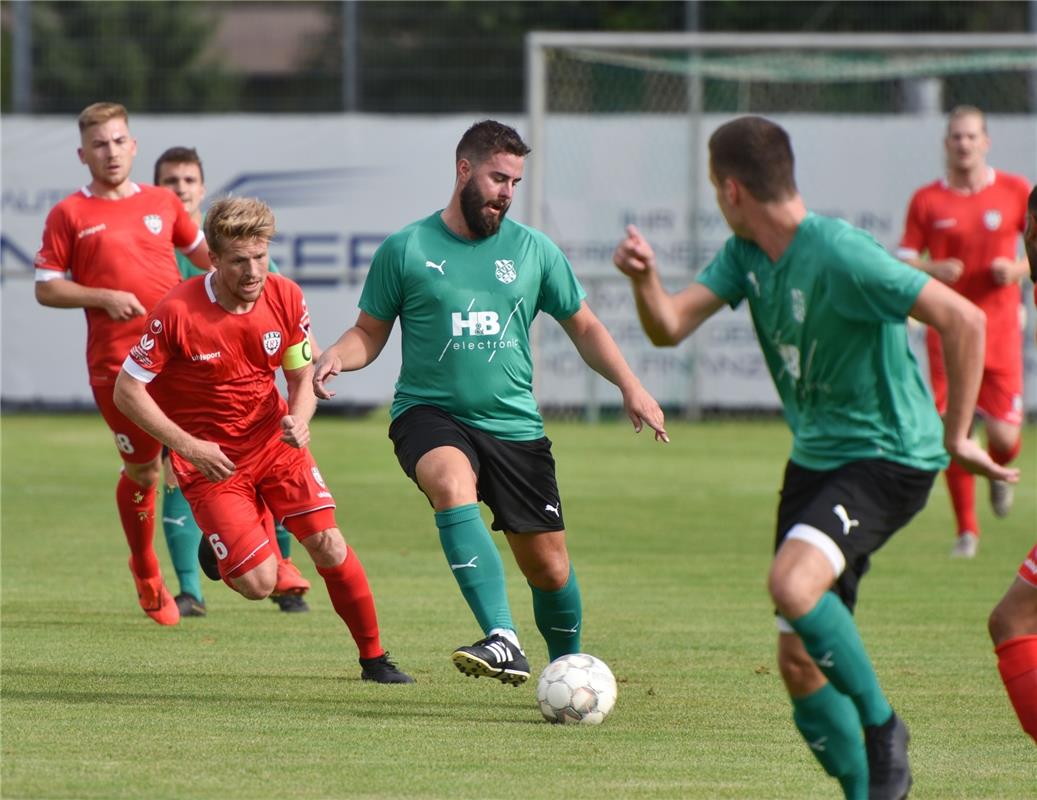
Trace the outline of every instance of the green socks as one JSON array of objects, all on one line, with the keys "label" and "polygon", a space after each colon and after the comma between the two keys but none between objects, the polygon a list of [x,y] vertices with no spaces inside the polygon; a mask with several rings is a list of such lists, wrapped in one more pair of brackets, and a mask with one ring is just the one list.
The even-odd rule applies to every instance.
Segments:
[{"label": "green socks", "polygon": [[869,775],[859,715],[852,701],[827,682],[822,688],[803,698],[792,698],[793,716],[796,726],[816,758],[828,774],[840,781],[846,800],[867,800]]},{"label": "green socks", "polygon": [[788,621],[800,637],[808,653],[835,688],[852,700],[858,711],[863,726],[881,725],[889,720],[893,710],[882,692],[851,613],[833,592],[826,592],[811,611],[798,619]]},{"label": "green socks", "polygon": [[286,559],[290,557],[291,543],[293,537],[282,524],[276,524],[275,530],[277,542],[280,553],[282,559]]},{"label": "green socks", "polygon": [[547,643],[549,659],[553,660],[563,655],[580,652],[582,613],[581,595],[574,571],[571,565],[569,575],[566,585],[555,591],[544,591],[530,585],[532,594],[534,615],[538,629]]},{"label": "green socks", "polygon": [[162,513],[163,529],[173,565],[177,575],[180,587],[180,593],[188,593],[201,602],[203,598],[201,587],[198,557],[198,548],[201,536],[201,532],[195,521],[189,505],[178,486],[166,486],[163,494]]},{"label": "green socks", "polygon": [[503,566],[498,550],[480,515],[478,504],[473,503],[434,513],[442,548],[452,571],[465,599],[485,634],[496,628],[515,630],[506,593]]}]

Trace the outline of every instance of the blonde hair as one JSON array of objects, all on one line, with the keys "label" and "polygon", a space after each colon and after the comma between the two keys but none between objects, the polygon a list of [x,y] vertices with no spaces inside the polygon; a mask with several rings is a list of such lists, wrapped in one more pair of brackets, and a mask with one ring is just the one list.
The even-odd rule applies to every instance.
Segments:
[{"label": "blonde hair", "polygon": [[226,245],[230,240],[249,239],[261,239],[269,241],[275,234],[275,222],[272,210],[259,199],[230,197],[217,200],[208,210],[205,222],[205,234],[209,249],[219,254],[223,253]]},{"label": "blonde hair", "polygon": [[947,124],[949,130],[951,123],[955,120],[963,117],[974,116],[979,118],[983,132],[986,133],[986,121],[984,112],[976,106],[963,104],[956,106],[949,112]]},{"label": "blonde hair", "polygon": [[89,128],[116,118],[121,118],[128,123],[128,114],[126,108],[121,104],[110,102],[98,102],[85,107],[78,117],[78,126],[81,133]]}]

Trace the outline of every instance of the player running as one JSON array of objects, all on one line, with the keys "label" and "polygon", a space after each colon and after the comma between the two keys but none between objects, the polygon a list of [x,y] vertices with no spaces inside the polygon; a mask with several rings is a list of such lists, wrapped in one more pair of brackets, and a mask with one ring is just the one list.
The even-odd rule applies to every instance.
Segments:
[{"label": "player running", "polygon": [[129,563],[142,610],[160,625],[176,625],[180,613],[163,580],[153,546],[156,487],[161,473],[161,443],[125,417],[111,399],[115,380],[127,352],[144,334],[144,317],[180,279],[173,256],[177,247],[201,270],[209,267],[208,250],[202,234],[177,198],[166,189],[136,184],[129,178],[138,145],[129,132],[127,111],[122,105],[100,101],[85,108],[78,118],[81,144],[77,155],[90,171],[91,182],[56,205],[47,216],[41,248],[35,259],[35,296],[42,305],[60,308],[84,308],[87,321],[87,360],[90,385],[98,408],[113,433],[123,466],[116,488],[116,504],[131,555]]},{"label": "player running", "polygon": [[[301,290],[289,279],[268,273],[268,244],[275,231],[272,211],[258,200],[233,198],[214,203],[205,222],[215,272],[189,279],[167,295],[147,318],[146,330],[125,360],[115,386],[115,402],[128,417],[170,448],[178,482],[218,560],[219,571],[226,583],[248,599],[265,599],[275,590],[280,556],[264,516],[268,507],[304,546],[326,584],[334,608],[346,624],[358,646],[363,679],[384,683],[413,683],[412,679],[397,668],[381,645],[373,597],[359,556],[346,544],[335,521],[335,502],[307,447],[310,437],[308,423],[315,409],[309,339],[309,317]],[[273,378],[280,367],[289,389],[286,403]]]},{"label": "player running", "polygon": [[502,531],[531,589],[536,626],[546,641],[550,659],[579,651],[582,622],[581,594],[568,554],[563,513],[551,449],[532,390],[532,358],[529,329],[540,310],[558,320],[587,364],[620,388],[625,411],[638,431],[647,423],[665,441],[662,410],[636,379],[610,335],[585,302],[585,294],[563,252],[543,234],[505,218],[530,150],[514,130],[490,119],[474,125],[462,137],[456,149],[454,190],[447,207],[389,237],[376,252],[362,292],[358,322],[320,357],[314,371],[315,392],[324,399],[334,394],[325,384],[339,372],[360,369],[378,357],[398,317],[402,332],[402,365],[391,412],[390,435],[401,467],[427,497],[433,508],[444,556],[485,637],[453,652],[452,661],[461,672],[518,685],[529,678],[530,666],[518,638],[507,597],[502,562],[478,509],[480,499],[493,511],[492,529]]}]

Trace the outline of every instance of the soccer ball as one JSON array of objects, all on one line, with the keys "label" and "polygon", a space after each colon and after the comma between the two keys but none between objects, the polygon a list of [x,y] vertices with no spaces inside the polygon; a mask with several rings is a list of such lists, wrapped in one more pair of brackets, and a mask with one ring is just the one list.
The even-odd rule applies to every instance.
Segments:
[{"label": "soccer ball", "polygon": [[564,724],[574,723],[594,725],[601,723],[611,711],[617,699],[617,684],[612,672],[604,662],[594,656],[580,653],[561,656],[546,666],[539,677],[537,688],[537,699],[542,714],[548,722]]}]

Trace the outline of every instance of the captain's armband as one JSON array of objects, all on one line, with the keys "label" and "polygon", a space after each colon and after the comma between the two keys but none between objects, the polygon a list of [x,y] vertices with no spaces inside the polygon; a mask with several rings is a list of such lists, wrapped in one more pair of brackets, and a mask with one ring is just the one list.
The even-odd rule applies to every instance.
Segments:
[{"label": "captain's armband", "polygon": [[287,370],[301,369],[312,362],[311,346],[308,338],[290,347],[286,351],[282,363],[282,367]]}]

